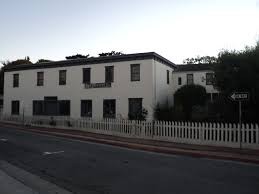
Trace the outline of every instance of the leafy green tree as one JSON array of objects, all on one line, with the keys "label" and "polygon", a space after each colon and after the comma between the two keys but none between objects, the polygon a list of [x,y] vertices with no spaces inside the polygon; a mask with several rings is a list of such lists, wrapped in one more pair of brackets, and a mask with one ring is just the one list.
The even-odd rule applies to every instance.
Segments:
[{"label": "leafy green tree", "polygon": [[206,101],[206,90],[203,86],[197,85],[191,84],[193,85],[186,85],[182,87],[177,90],[174,96],[175,104],[176,107],[180,107],[182,110],[185,116],[185,119],[190,120],[191,118],[193,107],[198,105],[201,106],[205,105]]},{"label": "leafy green tree", "polygon": [[[236,91],[249,92],[250,94],[250,98],[248,102],[244,102],[243,105],[244,114],[243,115],[244,121],[249,122],[258,122],[259,120],[259,63],[259,41],[255,46],[251,47],[247,47],[243,50],[239,51],[230,51],[226,50],[219,53],[218,59],[218,63],[215,67],[215,86],[221,93],[223,97],[220,99],[224,107],[221,107],[221,114],[226,118],[231,118],[230,122],[231,121],[237,121],[238,119],[237,103],[230,101],[227,97],[231,95],[232,92]],[[225,110],[226,106],[228,108]]]},{"label": "leafy green tree", "polygon": [[40,59],[35,63],[42,63],[47,62],[51,62],[51,60],[45,59]]},{"label": "leafy green tree", "polygon": [[188,58],[183,61],[184,64],[210,64],[217,63],[218,61],[217,57],[211,56],[201,56],[203,57],[198,56],[195,58]]},{"label": "leafy green tree", "polygon": [[85,55],[79,54],[75,54],[77,55],[67,56],[66,55],[66,59],[78,59],[89,58],[90,55],[89,54]]},{"label": "leafy green tree", "polygon": [[123,55],[123,53],[122,52],[118,52],[112,51],[110,52],[104,53],[100,53],[99,55],[100,57],[107,56],[116,56]]}]

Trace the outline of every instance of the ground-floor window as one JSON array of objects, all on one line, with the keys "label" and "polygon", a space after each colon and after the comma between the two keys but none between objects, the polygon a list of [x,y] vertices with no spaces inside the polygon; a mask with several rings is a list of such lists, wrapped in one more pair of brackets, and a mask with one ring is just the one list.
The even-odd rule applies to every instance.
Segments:
[{"label": "ground-floor window", "polygon": [[114,99],[110,99],[108,100],[104,100],[103,103],[103,117],[106,118],[115,118],[116,116],[116,100]]},{"label": "ground-floor window", "polygon": [[11,103],[11,107],[12,115],[19,115],[20,109],[20,102],[18,101],[12,101]]},{"label": "ground-floor window", "polygon": [[129,119],[138,119],[142,112],[142,98],[129,98],[129,111],[128,115]]},{"label": "ground-floor window", "polygon": [[37,100],[33,101],[33,115],[40,115],[57,116],[69,116],[70,114],[70,100],[66,100],[48,99],[49,98],[42,100]]},{"label": "ground-floor window", "polygon": [[81,100],[81,117],[92,117],[92,100]]}]

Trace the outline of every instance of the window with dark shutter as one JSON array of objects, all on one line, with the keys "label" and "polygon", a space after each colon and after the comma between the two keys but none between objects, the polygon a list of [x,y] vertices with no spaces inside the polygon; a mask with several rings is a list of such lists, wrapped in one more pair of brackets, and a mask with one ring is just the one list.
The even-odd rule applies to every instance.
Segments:
[{"label": "window with dark shutter", "polygon": [[142,98],[129,98],[129,114],[128,112],[129,119],[136,119],[140,118],[140,117],[142,113]]},{"label": "window with dark shutter", "polygon": [[33,103],[33,115],[44,115],[44,101],[42,101],[34,100]]},{"label": "window with dark shutter", "polygon": [[131,81],[140,81],[140,64],[131,64]]},{"label": "window with dark shutter", "polygon": [[108,83],[112,83],[114,80],[114,67],[112,66],[106,66],[105,69],[105,82]]},{"label": "window with dark shutter", "polygon": [[60,70],[59,73],[59,85],[66,85],[66,70]]},{"label": "window with dark shutter", "polygon": [[60,100],[59,102],[58,100],[59,115],[62,116],[69,116],[70,114],[70,100]]},{"label": "window with dark shutter", "polygon": [[104,100],[103,103],[103,117],[106,118],[115,118],[116,116],[116,100],[114,99],[110,100]]},{"label": "window with dark shutter", "polygon": [[92,117],[92,100],[81,100],[81,117]]},{"label": "window with dark shutter", "polygon": [[178,77],[178,85],[182,85],[182,78],[180,77]]},{"label": "window with dark shutter", "polygon": [[12,101],[11,104],[12,115],[19,115],[20,109],[20,105],[19,101]]},{"label": "window with dark shutter", "polygon": [[37,86],[43,86],[44,82],[44,72],[37,72]]},{"label": "window with dark shutter", "polygon": [[87,83],[88,85],[91,81],[90,82],[91,78],[91,68],[83,68],[83,83],[86,84]]},{"label": "window with dark shutter", "polygon": [[19,87],[19,74],[13,74],[13,87]]}]

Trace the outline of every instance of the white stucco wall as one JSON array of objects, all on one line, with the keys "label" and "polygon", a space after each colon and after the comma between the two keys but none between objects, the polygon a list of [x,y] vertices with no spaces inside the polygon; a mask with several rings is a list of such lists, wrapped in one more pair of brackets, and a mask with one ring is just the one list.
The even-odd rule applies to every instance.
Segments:
[{"label": "white stucco wall", "polygon": [[[174,69],[157,61],[154,61],[154,67],[155,71],[154,72],[155,76],[154,80],[155,84],[154,85],[155,101],[155,105],[160,104],[160,105],[168,103],[169,106],[173,105],[173,80],[172,73]],[[169,72],[169,84],[167,84],[167,69]]]},{"label": "white stucco wall", "polygon": [[[43,100],[45,96],[57,96],[59,100],[70,100],[71,106],[71,117],[77,118],[80,117],[81,105],[80,107],[81,100],[88,99],[92,100],[93,113],[93,118],[103,118],[103,99],[116,99],[116,117],[128,118],[128,98],[143,98],[143,107],[147,109],[149,114],[147,118],[152,118],[153,112],[154,97],[153,96],[153,70],[154,60],[149,59],[147,60],[140,60],[110,63],[75,66],[60,68],[53,68],[5,72],[4,99],[4,114],[11,114],[11,100],[20,100],[20,115],[24,108],[25,115],[32,116],[32,100]],[[82,81],[83,77],[82,69],[89,67],[91,68],[91,83],[100,83],[105,81],[105,66],[110,66],[114,65],[114,83],[112,83],[112,88],[107,88],[85,89]],[[140,64],[140,81],[134,82],[130,82],[130,64]],[[66,85],[62,86],[59,85],[59,70],[67,70],[67,76]],[[36,86],[37,74],[40,70],[44,72],[44,86]],[[19,88],[13,88],[13,74],[19,73]],[[161,79],[165,77],[166,73],[164,71],[163,74],[159,75]],[[163,90],[159,89],[157,93],[161,92],[165,93],[165,87]]]}]

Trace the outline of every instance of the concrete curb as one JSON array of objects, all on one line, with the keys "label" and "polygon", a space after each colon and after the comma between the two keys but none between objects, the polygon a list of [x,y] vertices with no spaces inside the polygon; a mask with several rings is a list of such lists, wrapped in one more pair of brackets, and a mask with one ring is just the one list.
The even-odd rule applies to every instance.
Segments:
[{"label": "concrete curb", "polygon": [[[62,188],[61,188],[54,184],[46,181],[37,176],[30,173],[22,169],[12,165],[9,163],[4,161],[0,161],[0,169],[10,177],[15,180],[16,183],[22,185],[28,192],[26,193],[43,194],[72,194],[72,193]],[[10,190],[13,188],[9,188]]]},{"label": "concrete curb", "polygon": [[56,132],[44,131],[45,128],[39,128],[35,129],[29,128],[25,128],[21,126],[17,125],[2,123],[1,124],[2,126],[13,127],[17,129],[27,131],[59,137],[69,138],[78,140],[87,141],[115,146],[123,147],[131,149],[142,150],[152,152],[168,154],[181,155],[190,156],[200,158],[208,158],[224,160],[230,160],[249,163],[259,164],[259,156],[257,155],[247,155],[238,153],[234,153],[215,151],[200,150],[186,149],[166,147],[155,145],[150,145],[135,143],[116,140],[105,139],[86,136],[80,135],[76,135],[67,133],[65,130],[59,129],[59,130],[63,132]]}]

